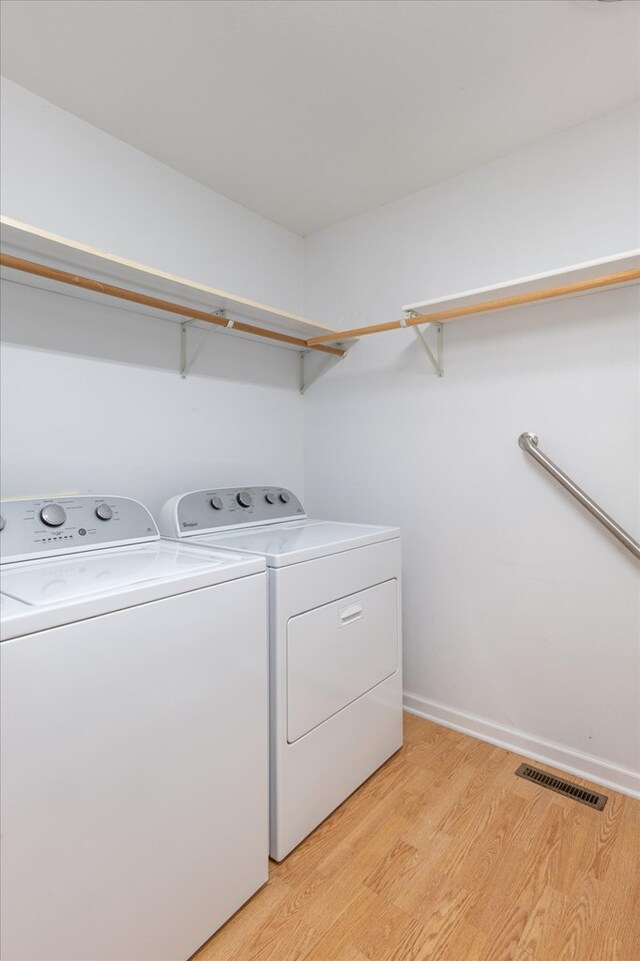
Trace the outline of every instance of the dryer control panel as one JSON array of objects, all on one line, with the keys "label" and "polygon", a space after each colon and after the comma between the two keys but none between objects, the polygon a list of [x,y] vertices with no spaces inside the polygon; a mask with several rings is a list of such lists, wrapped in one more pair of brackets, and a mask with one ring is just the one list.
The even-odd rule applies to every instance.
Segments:
[{"label": "dryer control panel", "polygon": [[279,487],[244,487],[237,488],[213,489],[187,493],[173,498],[163,506],[160,516],[159,523],[161,534],[170,537],[182,537],[226,529],[241,528],[306,518],[304,508],[297,497],[290,490]]},{"label": "dryer control panel", "polygon": [[5,500],[0,503],[0,564],[101,548],[127,545],[159,539],[158,529],[149,511],[137,501],[125,497],[109,496],[79,495],[48,498]]}]

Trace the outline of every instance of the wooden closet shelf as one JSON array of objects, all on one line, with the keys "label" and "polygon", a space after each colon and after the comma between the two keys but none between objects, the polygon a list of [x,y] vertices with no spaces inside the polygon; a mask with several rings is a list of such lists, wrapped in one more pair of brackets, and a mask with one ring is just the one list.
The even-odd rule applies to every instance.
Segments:
[{"label": "wooden closet shelf", "polygon": [[311,349],[340,359],[347,351],[337,346],[310,347],[306,342],[310,335],[331,332],[335,341],[340,339],[340,331],[301,316],[284,311],[114,255],[3,216],[0,220],[2,247],[0,262],[3,278],[48,290],[58,290],[60,283],[73,290],[73,296],[98,302],[105,296],[128,302],[128,309],[176,322],[208,325],[273,342],[273,345],[307,351]]},{"label": "wooden closet shelf", "polygon": [[[407,316],[398,320],[340,331],[339,338],[345,340],[366,336],[371,334],[434,323],[439,324],[458,318],[523,306],[555,299],[564,299],[640,282],[640,251],[632,251],[610,257],[497,285],[405,306],[403,310]],[[333,342],[335,335],[323,334],[308,339],[307,344],[314,347]],[[555,279],[563,279],[565,283],[548,285]],[[614,272],[605,272],[607,267],[615,267]]]}]

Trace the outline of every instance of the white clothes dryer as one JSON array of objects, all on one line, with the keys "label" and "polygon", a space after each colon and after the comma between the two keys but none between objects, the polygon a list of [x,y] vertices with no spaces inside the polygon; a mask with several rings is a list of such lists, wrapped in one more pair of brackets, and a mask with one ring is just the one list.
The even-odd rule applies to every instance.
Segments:
[{"label": "white clothes dryer", "polygon": [[292,492],[275,486],[191,492],[172,498],[162,509],[159,525],[163,535],[211,548],[241,551],[266,560],[268,574],[270,650],[270,856],[279,862],[402,745],[401,557],[399,529],[307,519],[301,503]]},{"label": "white clothes dryer", "polygon": [[2,850],[1,931],[2,959],[15,961],[184,961],[268,879],[268,682],[265,560],[161,540],[152,516],[140,503],[123,497],[72,496],[58,499],[4,501],[1,505],[1,786]]}]

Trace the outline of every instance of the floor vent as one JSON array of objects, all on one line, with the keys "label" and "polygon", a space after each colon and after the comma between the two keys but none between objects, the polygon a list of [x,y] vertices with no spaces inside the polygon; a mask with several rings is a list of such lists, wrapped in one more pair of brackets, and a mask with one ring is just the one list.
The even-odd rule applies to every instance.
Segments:
[{"label": "floor vent", "polygon": [[607,801],[607,796],[586,790],[577,785],[570,782],[553,776],[545,772],[524,763],[515,771],[516,775],[581,802],[596,810],[602,811]]}]

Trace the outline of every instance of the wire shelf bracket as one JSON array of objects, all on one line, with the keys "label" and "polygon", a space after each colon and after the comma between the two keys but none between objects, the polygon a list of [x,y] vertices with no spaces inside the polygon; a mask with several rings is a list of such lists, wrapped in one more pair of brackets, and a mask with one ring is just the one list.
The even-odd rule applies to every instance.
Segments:
[{"label": "wire shelf bracket", "polygon": [[[425,327],[435,327],[436,333],[436,354],[433,353],[420,326],[415,325],[412,328],[419,342],[423,348],[436,374],[440,378],[444,376],[444,346],[443,323],[430,323]],[[406,314],[405,323],[400,322],[402,326],[408,326],[406,323],[406,318],[414,318],[419,316],[416,311],[409,310],[405,312]]]},{"label": "wire shelf bracket", "polygon": [[[344,358],[353,345],[353,343],[340,343],[336,342],[336,345],[344,352],[340,355],[324,355],[321,357],[312,350],[304,350],[300,352],[300,364],[299,389],[301,394],[304,395],[311,385],[338,362]],[[309,363],[310,354],[313,359],[313,366],[311,367]]]},{"label": "wire shelf bracket", "polygon": [[[180,323],[180,376],[182,380],[186,379],[195,362],[202,352],[205,346],[209,341],[211,333],[216,329],[212,326],[206,328],[203,332],[203,337],[190,358],[188,356],[188,328],[194,324],[196,320],[189,320]],[[214,312],[214,316],[226,319],[227,315],[225,310],[218,310]],[[230,319],[225,327],[232,328],[235,323]]]}]

